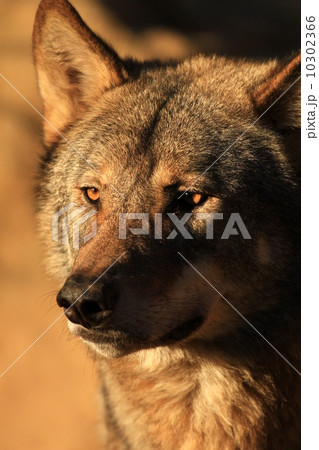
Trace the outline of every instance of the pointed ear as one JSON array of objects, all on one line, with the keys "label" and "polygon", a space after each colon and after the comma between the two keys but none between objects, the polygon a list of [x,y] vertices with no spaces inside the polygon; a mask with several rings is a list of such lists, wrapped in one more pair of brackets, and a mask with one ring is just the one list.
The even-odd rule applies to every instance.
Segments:
[{"label": "pointed ear", "polygon": [[[60,132],[75,120],[105,91],[123,83],[126,77],[124,65],[116,53],[91,31],[67,0],[42,0],[39,6],[35,21],[33,35],[33,52],[40,90],[44,103],[45,110],[44,117]],[[58,140],[59,134],[45,121],[44,126],[44,135],[45,143],[49,145]]]},{"label": "pointed ear", "polygon": [[283,63],[277,63],[270,73],[259,85],[255,87],[252,93],[252,98],[255,109],[259,115],[263,114],[261,119],[278,132],[282,137],[284,143],[286,156],[297,172],[300,167],[301,105],[301,84],[300,80],[301,70],[301,54]]}]

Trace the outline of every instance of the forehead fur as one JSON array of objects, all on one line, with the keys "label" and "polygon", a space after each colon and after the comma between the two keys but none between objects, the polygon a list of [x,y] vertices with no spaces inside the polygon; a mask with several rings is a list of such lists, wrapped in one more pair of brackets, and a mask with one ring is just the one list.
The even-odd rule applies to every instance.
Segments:
[{"label": "forehead fur", "polygon": [[[129,169],[130,181],[133,185],[138,178],[141,185],[146,186],[154,173],[171,184],[182,171],[186,184],[188,175],[199,174],[236,140],[241,133],[247,129],[255,117],[248,91],[255,76],[255,81],[266,73],[273,63],[257,66],[244,62],[236,69],[232,61],[216,57],[211,58],[197,57],[176,65],[161,66],[151,69],[144,68],[137,78],[104,93],[92,106],[84,116],[65,132],[67,137],[85,158],[111,181],[121,187]],[[257,124],[236,147],[241,149],[240,158],[252,158],[252,152],[265,148],[259,155],[260,163],[265,158],[267,147],[272,147],[273,153],[279,145],[272,132],[265,133]],[[78,181],[79,174],[94,172],[91,167],[65,143],[61,142],[55,149],[61,167],[69,166],[68,175]],[[220,164],[226,164],[230,157],[236,160],[239,155],[237,151],[230,151],[230,156],[226,154]],[[237,75],[231,83],[225,77],[225,73]],[[214,178],[218,177],[218,168],[216,167]],[[209,172],[202,181],[211,177]],[[235,94],[233,83],[238,87]]]}]

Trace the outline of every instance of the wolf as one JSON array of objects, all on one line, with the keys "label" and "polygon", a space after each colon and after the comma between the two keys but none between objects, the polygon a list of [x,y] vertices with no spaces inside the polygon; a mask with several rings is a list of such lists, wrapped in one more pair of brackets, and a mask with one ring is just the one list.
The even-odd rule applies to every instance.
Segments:
[{"label": "wolf", "polygon": [[[88,27],[67,0],[42,0],[37,11],[33,35],[33,52],[40,92],[44,103],[44,154],[39,168],[38,215],[39,228],[47,253],[47,269],[62,282],[56,303],[64,309],[71,332],[86,344],[97,362],[104,408],[105,445],[108,450],[195,449],[297,449],[300,445],[299,241],[300,79],[300,55],[295,54],[283,61],[260,62],[216,56],[195,56],[182,61],[140,61],[121,57]],[[52,240],[51,225],[53,215],[72,203],[95,211],[97,235],[77,248]],[[215,219],[213,239],[207,239],[207,222],[194,219],[195,214],[229,217],[234,212],[240,215],[251,239],[246,239],[235,226],[228,239],[222,239],[225,223]],[[142,221],[128,219],[126,239],[119,238],[119,214],[148,214],[149,233],[138,233]],[[168,213],[187,229],[193,238],[187,240],[177,230]],[[162,237],[154,239],[155,220],[160,213],[162,222]],[[87,231],[85,224],[81,229],[81,240]]]}]

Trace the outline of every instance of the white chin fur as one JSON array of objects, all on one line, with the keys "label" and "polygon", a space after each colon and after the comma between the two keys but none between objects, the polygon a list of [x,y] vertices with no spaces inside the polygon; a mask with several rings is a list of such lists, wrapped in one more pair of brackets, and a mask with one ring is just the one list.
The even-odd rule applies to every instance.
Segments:
[{"label": "white chin fur", "polygon": [[79,335],[81,331],[84,328],[81,325],[75,324],[72,322],[68,320],[68,327],[71,333],[75,335]]}]

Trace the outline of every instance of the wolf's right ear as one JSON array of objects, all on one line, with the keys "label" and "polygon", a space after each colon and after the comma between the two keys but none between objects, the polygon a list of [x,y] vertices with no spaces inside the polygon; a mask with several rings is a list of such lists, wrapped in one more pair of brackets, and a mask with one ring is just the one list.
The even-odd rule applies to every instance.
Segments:
[{"label": "wolf's right ear", "polygon": [[[88,28],[71,4],[65,0],[42,0],[39,6],[35,21],[33,35],[33,52],[40,90],[44,102],[45,112],[45,118],[60,132],[69,124],[79,117],[90,105],[97,98],[105,91],[123,83],[126,77],[124,65],[113,49],[108,46]],[[55,129],[45,122],[44,127],[44,136],[45,144],[50,145],[60,137]]]}]

